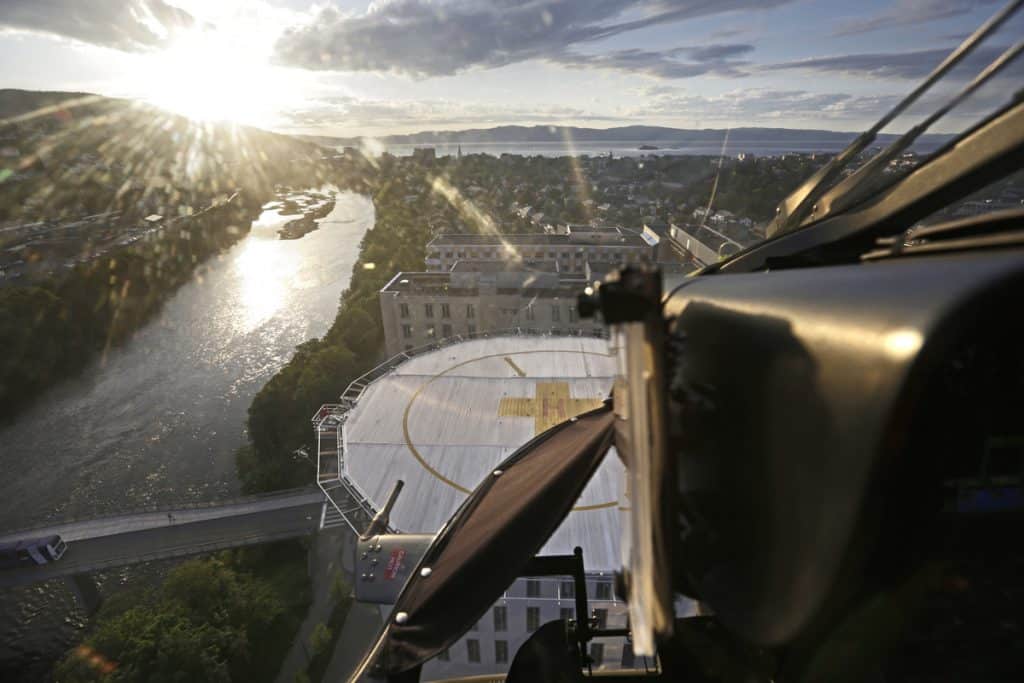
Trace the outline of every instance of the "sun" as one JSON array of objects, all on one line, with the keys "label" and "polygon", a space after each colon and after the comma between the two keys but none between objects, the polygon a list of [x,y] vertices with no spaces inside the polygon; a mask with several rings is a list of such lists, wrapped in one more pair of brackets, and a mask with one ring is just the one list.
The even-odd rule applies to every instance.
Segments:
[{"label": "sun", "polygon": [[179,37],[168,49],[150,56],[144,70],[146,100],[157,106],[198,121],[223,121],[267,127],[276,114],[293,95],[289,80],[281,68],[270,65],[268,56],[246,44],[215,31],[197,30]]}]

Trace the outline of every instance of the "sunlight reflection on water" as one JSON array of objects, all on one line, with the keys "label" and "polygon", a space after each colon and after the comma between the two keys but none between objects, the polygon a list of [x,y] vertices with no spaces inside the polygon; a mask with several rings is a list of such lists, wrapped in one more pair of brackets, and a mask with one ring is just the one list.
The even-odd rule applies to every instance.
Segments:
[{"label": "sunlight reflection on water", "polygon": [[278,312],[286,299],[286,293],[298,269],[300,255],[294,251],[279,248],[278,242],[256,236],[246,241],[243,248],[235,258],[234,265],[238,272],[240,306],[236,310],[237,330],[243,333],[249,332]]}]

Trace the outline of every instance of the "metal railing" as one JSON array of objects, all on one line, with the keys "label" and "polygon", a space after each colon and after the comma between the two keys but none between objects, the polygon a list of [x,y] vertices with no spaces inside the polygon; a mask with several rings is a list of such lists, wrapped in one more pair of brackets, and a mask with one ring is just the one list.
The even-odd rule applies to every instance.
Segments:
[{"label": "metal railing", "polygon": [[[324,404],[311,419],[317,438],[317,483],[328,501],[356,535],[362,533],[352,518],[354,510],[362,511],[368,522],[377,512],[368,496],[345,474],[344,449],[344,426],[351,411],[371,385],[391,372],[400,365],[417,356],[439,350],[452,345],[473,340],[514,336],[574,338],[609,338],[605,329],[597,328],[596,333],[586,334],[581,333],[559,334],[533,332],[528,328],[517,327],[448,337],[395,354],[357,378],[351,381],[342,394],[338,403]],[[335,457],[332,461],[324,459],[323,436],[333,431]],[[330,492],[340,490],[344,492],[347,513]]]}]

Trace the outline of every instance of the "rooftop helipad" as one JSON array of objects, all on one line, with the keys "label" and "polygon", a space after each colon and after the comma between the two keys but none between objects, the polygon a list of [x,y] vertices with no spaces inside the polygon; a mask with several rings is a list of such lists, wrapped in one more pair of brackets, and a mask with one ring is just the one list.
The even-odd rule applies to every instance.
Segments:
[{"label": "rooftop helipad", "polygon": [[[468,340],[411,358],[367,388],[345,421],[343,468],[348,477],[379,510],[397,478],[406,482],[392,515],[391,525],[404,532],[436,532],[493,467],[540,431],[598,405],[612,387],[615,360],[608,353],[607,340],[581,337],[513,337]],[[587,570],[609,570],[621,565],[618,549],[622,467],[613,450],[598,470],[573,511],[545,547],[543,553],[571,553],[574,546],[583,546]]]}]

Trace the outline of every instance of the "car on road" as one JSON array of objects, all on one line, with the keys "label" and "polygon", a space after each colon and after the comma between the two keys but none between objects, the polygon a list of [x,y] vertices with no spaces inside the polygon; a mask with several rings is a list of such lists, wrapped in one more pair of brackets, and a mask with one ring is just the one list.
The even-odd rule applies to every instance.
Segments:
[{"label": "car on road", "polygon": [[57,561],[64,555],[67,549],[67,544],[58,534],[45,537],[0,543],[0,569],[9,569],[37,565],[42,565]]}]

